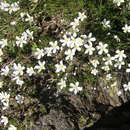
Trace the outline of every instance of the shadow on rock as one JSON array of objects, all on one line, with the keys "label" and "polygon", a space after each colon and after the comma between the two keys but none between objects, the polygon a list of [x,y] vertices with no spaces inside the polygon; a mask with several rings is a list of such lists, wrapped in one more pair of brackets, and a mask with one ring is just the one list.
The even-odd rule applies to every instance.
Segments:
[{"label": "shadow on rock", "polygon": [[108,113],[100,118],[101,119],[97,121],[93,126],[89,128],[85,128],[84,130],[130,130],[130,101],[126,103],[119,107],[117,107],[108,112]]}]

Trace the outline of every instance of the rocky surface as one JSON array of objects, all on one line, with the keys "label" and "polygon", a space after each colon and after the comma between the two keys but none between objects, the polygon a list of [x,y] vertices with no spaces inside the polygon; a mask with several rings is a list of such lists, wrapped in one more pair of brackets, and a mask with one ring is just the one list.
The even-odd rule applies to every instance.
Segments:
[{"label": "rocky surface", "polygon": [[[129,93],[124,92],[120,85],[123,81],[125,76],[120,76],[124,77],[117,81],[117,85],[113,87],[115,88],[104,89],[105,84],[103,80],[101,78],[99,81],[97,89],[92,89],[88,87],[88,89],[89,93],[75,95],[62,93],[62,92],[58,93],[57,94],[56,89],[40,87],[40,84],[38,87],[38,94],[39,96],[37,97],[40,102],[40,103],[44,105],[47,111],[47,113],[39,116],[36,121],[34,126],[30,129],[33,130],[129,130],[130,128],[130,111]],[[117,89],[119,89],[122,91],[122,95],[118,96],[116,95]]]}]

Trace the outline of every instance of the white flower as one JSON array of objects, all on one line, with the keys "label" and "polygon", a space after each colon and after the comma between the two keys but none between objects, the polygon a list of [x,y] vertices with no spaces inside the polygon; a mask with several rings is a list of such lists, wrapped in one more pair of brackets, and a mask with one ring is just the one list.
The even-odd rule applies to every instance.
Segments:
[{"label": "white flower", "polygon": [[9,73],[9,68],[10,67],[6,66],[5,67],[1,69],[1,75],[7,76]]},{"label": "white flower", "polygon": [[6,2],[1,2],[0,5],[0,9],[4,11],[8,11],[10,15],[12,12],[15,12],[19,10],[20,9],[18,3],[19,2],[15,2],[11,4],[10,4]]},{"label": "white flower", "polygon": [[75,18],[73,22],[70,23],[70,24],[75,31],[75,29],[78,25],[79,27],[79,19],[77,19]]},{"label": "white flower", "polygon": [[72,35],[74,36],[71,36],[71,39],[69,43],[68,41],[67,47],[70,48],[74,48],[76,41],[76,35]]},{"label": "white flower", "polygon": [[128,69],[127,67],[126,71],[128,74],[130,71],[130,64],[128,64]]},{"label": "white flower", "polygon": [[12,14],[10,13],[15,12],[19,10],[20,8],[18,4],[18,2],[16,2],[12,3],[9,7],[9,14]]},{"label": "white flower", "polygon": [[16,36],[16,45],[22,48],[23,46],[23,44],[27,44],[27,42],[25,38],[26,37],[21,36],[23,37],[20,37]]},{"label": "white flower", "polygon": [[0,123],[4,124],[5,127],[8,123],[8,118],[5,116],[1,116]]},{"label": "white flower", "polygon": [[114,57],[120,61],[122,61],[124,57],[125,59],[126,57],[125,53],[124,55],[124,50],[119,51],[121,50],[116,50],[116,55]]},{"label": "white flower", "polygon": [[1,92],[0,95],[0,100],[3,102],[8,102],[10,97],[10,94],[8,94],[5,92]]},{"label": "white flower", "polygon": [[111,26],[110,25],[110,21],[108,19],[108,22],[105,18],[102,22],[103,27],[106,28],[110,28]]},{"label": "white flower", "polygon": [[22,104],[24,99],[24,97],[20,95],[17,95],[15,98],[17,103],[20,104]]},{"label": "white flower", "polygon": [[119,68],[117,69],[121,69],[122,65],[125,65],[125,62],[123,61],[118,61],[120,60],[116,61],[116,64],[115,62],[114,67]]},{"label": "white flower", "polygon": [[92,43],[88,43],[90,44],[85,44],[84,47],[86,48],[85,53],[86,54],[92,55],[95,50],[95,49],[92,45]]},{"label": "white flower", "polygon": [[53,42],[49,42],[49,45],[51,45],[52,51],[52,53],[56,53],[58,49],[59,50],[60,49],[58,45],[57,41]]},{"label": "white flower", "polygon": [[63,79],[61,79],[60,82],[59,81],[57,85],[61,87],[59,88],[62,89],[66,87],[66,81]]},{"label": "white flower", "polygon": [[0,81],[0,88],[4,87],[3,86],[3,81]]},{"label": "white flower", "polygon": [[28,75],[31,76],[34,74],[35,74],[35,72],[33,68],[34,67],[28,67],[26,72],[27,72]]},{"label": "white flower", "polygon": [[41,59],[44,55],[44,50],[42,49],[36,48],[36,52],[34,52],[34,56],[38,59]]},{"label": "white flower", "polygon": [[7,40],[8,39],[2,39],[1,41],[0,39],[0,44],[1,48],[3,48],[8,45]]},{"label": "white flower", "polygon": [[102,69],[107,72],[110,70],[110,67],[107,65],[103,66],[102,65]]},{"label": "white flower", "polygon": [[99,46],[98,44],[97,48],[99,50],[98,53],[100,56],[104,51],[104,53],[108,53],[108,48],[107,50],[108,45],[106,44],[101,43],[103,42],[99,42]]},{"label": "white flower", "polygon": [[28,34],[25,32],[24,31],[21,35],[21,37],[27,42],[28,41],[27,37],[28,39]]},{"label": "white flower", "polygon": [[25,68],[23,65],[22,67],[20,63],[17,63],[19,64],[14,63],[13,68],[14,72],[13,70],[13,75],[17,76],[18,75],[23,75],[23,71]]},{"label": "white flower", "polygon": [[63,61],[60,61],[60,64],[56,64],[55,67],[56,67],[56,71],[57,73],[61,71],[64,72],[65,72],[66,67],[67,66],[63,65]]},{"label": "white flower", "polygon": [[125,91],[130,91],[130,82],[127,83],[129,84],[124,84],[123,86]]},{"label": "white flower", "polygon": [[75,96],[79,91],[82,91],[82,87],[79,87],[79,82],[74,83],[76,84],[72,83],[70,83],[70,87],[72,87],[68,90],[71,92],[74,92]]},{"label": "white flower", "polygon": [[20,17],[21,17],[23,21],[29,22],[30,24],[33,23],[34,20],[33,17],[31,17],[28,13],[22,12],[20,13]]},{"label": "white flower", "polygon": [[17,76],[15,77],[11,80],[15,80],[17,85],[18,85],[22,86],[24,83],[25,82],[21,79],[19,78],[21,77]]},{"label": "white flower", "polygon": [[83,40],[82,39],[78,37],[78,38],[75,39],[75,41],[73,49],[76,51],[77,49],[77,51],[81,51],[81,47],[83,44]]},{"label": "white flower", "polygon": [[16,25],[18,23],[16,21],[12,21],[11,23],[10,21],[10,25]]},{"label": "white flower", "polygon": [[20,9],[18,3],[19,5],[19,2],[15,2],[11,4],[10,7],[9,11],[10,15],[12,10],[13,11],[15,12],[19,10]]},{"label": "white flower", "polygon": [[85,38],[85,42],[87,42],[91,44],[93,44],[91,43],[96,41],[96,38],[94,37],[92,37],[92,33],[89,33],[88,36],[84,35],[81,35],[81,37]]},{"label": "white flower", "polygon": [[130,25],[129,27],[126,23],[124,27],[122,27],[123,32],[126,33],[130,33]]},{"label": "white flower", "polygon": [[21,12],[20,15],[20,16],[22,19],[23,20],[26,15],[26,13],[25,12]]},{"label": "white flower", "polygon": [[123,4],[124,2],[124,0],[113,0],[113,3],[117,4],[117,6],[120,6],[122,2]]},{"label": "white flower", "polygon": [[14,125],[10,125],[8,128],[8,130],[17,130],[17,129]]},{"label": "white flower", "polygon": [[33,35],[33,31],[30,31],[28,28],[26,31],[28,39],[31,40],[35,39],[34,38]]},{"label": "white flower", "polygon": [[0,95],[0,102],[2,103],[3,107],[2,109],[4,110],[8,108],[9,106],[9,102],[10,94],[8,94],[5,92],[1,92]]},{"label": "white flower", "polygon": [[1,2],[0,3],[0,9],[4,11],[8,11],[9,9],[10,4],[5,1]]},{"label": "white flower", "polygon": [[0,56],[4,55],[3,54],[3,52],[1,48],[0,49]]},{"label": "white flower", "polygon": [[123,93],[119,90],[117,93],[118,96],[121,96],[122,94]]},{"label": "white flower", "polygon": [[45,47],[44,50],[45,50],[45,54],[48,56],[51,56],[52,54],[52,48],[50,47]]},{"label": "white flower", "polygon": [[71,43],[71,39],[69,38],[65,35],[62,37],[64,38],[59,41],[62,43],[62,46],[67,46],[65,45],[69,46]]},{"label": "white flower", "polygon": [[116,58],[109,55],[111,54],[107,54],[107,57],[103,58],[103,61],[105,61],[105,65],[112,65],[113,64],[112,61]]},{"label": "white flower", "polygon": [[92,68],[91,74],[96,75],[97,75],[98,71],[98,70],[94,68],[93,70]]},{"label": "white flower", "polygon": [[27,12],[26,16],[25,21],[31,23],[29,24],[33,23],[34,20],[33,17],[31,17]]},{"label": "white flower", "polygon": [[90,62],[96,69],[97,65],[99,65],[99,61],[96,59],[92,60],[90,60]]},{"label": "white flower", "polygon": [[85,12],[81,13],[79,11],[78,16],[79,14],[78,19],[80,19],[82,21],[86,18],[88,17],[85,15]]},{"label": "white flower", "polygon": [[2,109],[5,110],[9,107],[9,102],[4,102],[2,103],[3,105]]},{"label": "white flower", "polygon": [[65,51],[66,58],[64,59],[68,60],[72,60],[74,55],[75,55],[75,50],[71,49],[73,50],[69,49]]},{"label": "white flower", "polygon": [[114,39],[118,42],[120,42],[120,38],[116,35],[114,35]]},{"label": "white flower", "polygon": [[82,46],[84,41],[82,38],[78,37],[77,36],[75,43],[75,45]]},{"label": "white flower", "polygon": [[45,70],[45,61],[41,62],[42,61],[38,61],[38,66],[37,64],[34,68],[38,70],[38,74],[39,73],[43,70]]},{"label": "white flower", "polygon": [[112,79],[112,78],[111,74],[107,74],[106,76],[106,80],[108,80]]}]

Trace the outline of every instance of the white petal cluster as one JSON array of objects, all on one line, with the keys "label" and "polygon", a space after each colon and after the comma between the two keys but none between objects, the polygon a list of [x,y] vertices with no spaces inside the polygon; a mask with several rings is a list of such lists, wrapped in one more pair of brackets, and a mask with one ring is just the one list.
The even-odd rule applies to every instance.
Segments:
[{"label": "white petal cluster", "polygon": [[64,59],[69,60],[73,60],[73,58],[75,54],[75,50],[71,49],[69,49],[65,51],[66,58]]},{"label": "white petal cluster", "polygon": [[81,37],[85,39],[85,42],[91,44],[96,41],[96,38],[92,36],[92,33],[90,32],[87,37],[87,35],[81,35]]},{"label": "white petal cluster", "polygon": [[8,44],[7,39],[1,39],[0,42],[0,48],[3,48],[7,46]]},{"label": "white petal cluster", "polygon": [[66,67],[63,63],[63,61],[60,61],[60,63],[55,65],[56,69],[57,74],[59,72],[65,72]]},{"label": "white petal cluster", "polygon": [[39,73],[43,70],[45,70],[45,61],[40,62],[42,61],[38,61],[38,66],[37,64],[34,68],[39,71],[37,72]]},{"label": "white petal cluster", "polygon": [[2,123],[5,127],[8,123],[8,117],[4,116],[1,116],[0,123],[1,125]]},{"label": "white petal cluster", "polygon": [[98,74],[96,73],[100,72],[95,68],[93,70],[92,68],[91,74],[96,75]]},{"label": "white petal cluster", "polygon": [[22,19],[22,21],[29,22],[30,24],[34,22],[34,18],[27,13],[23,12],[20,14],[20,16]]},{"label": "white petal cluster", "polygon": [[12,81],[15,81],[17,85],[21,86],[25,83],[24,82],[19,76],[14,76],[12,79]]},{"label": "white petal cluster", "polygon": [[17,11],[20,10],[19,3],[20,2],[15,2],[11,4],[10,4],[5,1],[4,2],[0,2],[0,9],[4,11],[9,12],[9,14],[13,14],[12,13]]},{"label": "white petal cluster", "polygon": [[9,102],[10,94],[9,94],[5,92],[1,92],[0,95],[0,103],[2,103],[2,109],[4,110],[8,108],[9,106]]},{"label": "white petal cluster", "polygon": [[78,92],[82,91],[82,87],[79,86],[79,82],[74,82],[76,83],[70,83],[70,87],[71,87],[69,90],[70,92],[74,92],[75,96]]},{"label": "white petal cluster", "polygon": [[27,70],[26,71],[29,76],[31,76],[35,74],[34,68],[32,67],[27,67]]},{"label": "white petal cluster", "polygon": [[37,48],[36,49],[35,53],[34,51],[34,55],[37,59],[41,59],[45,54],[43,49]]},{"label": "white petal cluster", "polygon": [[17,129],[14,125],[10,125],[8,128],[8,130],[17,130]]},{"label": "white petal cluster", "polygon": [[122,27],[123,32],[126,33],[130,33],[130,25],[129,27],[126,23],[124,27]]},{"label": "white petal cluster", "polygon": [[116,59],[120,61],[122,61],[126,58],[126,54],[124,54],[124,50],[116,50],[116,55],[114,56],[115,58]]},{"label": "white petal cluster", "polygon": [[127,74],[128,73],[130,72],[130,64],[129,62],[128,67],[126,70]]},{"label": "white petal cluster", "polygon": [[88,17],[85,15],[85,12],[81,13],[79,11],[79,16],[78,17],[74,19],[74,21],[69,24],[71,25],[73,30],[76,32],[78,32],[79,31],[77,27],[78,25],[79,27],[80,21],[82,21]]},{"label": "white petal cluster", "polygon": [[19,63],[18,64],[14,63],[13,66],[12,70],[13,70],[12,76],[13,76],[12,80],[17,82],[16,83],[16,84],[22,86],[24,82],[20,77],[21,76],[24,74],[25,67],[23,66]]},{"label": "white petal cluster", "polygon": [[112,79],[112,75],[111,74],[107,74],[106,76],[106,80],[111,80]]},{"label": "white petal cluster", "polygon": [[22,66],[19,62],[18,64],[14,63],[13,68],[13,75],[17,76],[18,75],[23,75],[24,72],[23,72],[25,68],[26,67]]},{"label": "white petal cluster", "polygon": [[78,14],[78,16],[79,14],[78,19],[82,21],[88,17],[86,16],[84,11],[82,14],[80,11]]},{"label": "white petal cluster", "polygon": [[52,53],[55,53],[60,49],[58,45],[57,41],[53,42],[49,42],[49,44],[51,47],[50,46]]},{"label": "white petal cluster", "polygon": [[22,104],[24,101],[24,97],[18,94],[17,96],[16,94],[15,100],[16,98],[16,102],[19,104]]},{"label": "white petal cluster", "polygon": [[66,88],[67,84],[66,86],[66,81],[63,79],[61,79],[60,82],[57,83],[57,84],[60,88],[61,89]]},{"label": "white petal cluster", "polygon": [[94,67],[96,68],[100,63],[99,62],[97,59],[93,59],[95,60],[90,60],[90,62],[93,66]]},{"label": "white petal cluster", "polygon": [[8,76],[10,70],[8,66],[5,66],[5,67],[1,69],[1,73],[0,74],[4,76]]},{"label": "white petal cluster", "polygon": [[105,19],[102,21],[102,24],[105,29],[106,28],[110,28],[111,26],[110,25],[110,21]]},{"label": "white petal cluster", "polygon": [[114,35],[114,39],[118,42],[120,42],[121,41],[119,37],[116,35]]},{"label": "white petal cluster", "polygon": [[130,82],[127,83],[129,84],[124,84],[123,86],[125,91],[130,91]]},{"label": "white petal cluster", "polygon": [[18,36],[16,36],[16,44],[17,46],[22,48],[24,44],[27,44],[29,40],[33,40],[34,39],[33,36],[33,31],[30,31],[28,28],[25,32],[24,31],[20,37]]},{"label": "white petal cluster", "polygon": [[126,1],[122,0],[113,0],[113,4],[114,3],[118,6],[119,6]]},{"label": "white petal cluster", "polygon": [[84,46],[86,49],[85,54],[87,54],[92,55],[95,50],[95,49],[92,44],[93,43],[88,43],[90,44],[85,44]]},{"label": "white petal cluster", "polygon": [[103,54],[103,52],[107,54],[108,52],[108,48],[107,50],[108,45],[106,44],[101,43],[103,42],[99,42],[99,45],[97,46],[98,54],[101,55]]},{"label": "white petal cluster", "polygon": [[115,60],[115,57],[114,57],[109,54],[108,53],[106,58],[105,56],[103,59],[105,65],[113,65],[113,61]]}]

